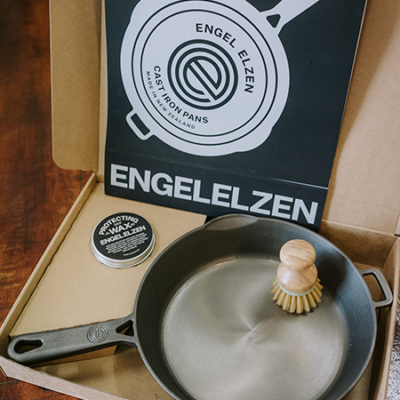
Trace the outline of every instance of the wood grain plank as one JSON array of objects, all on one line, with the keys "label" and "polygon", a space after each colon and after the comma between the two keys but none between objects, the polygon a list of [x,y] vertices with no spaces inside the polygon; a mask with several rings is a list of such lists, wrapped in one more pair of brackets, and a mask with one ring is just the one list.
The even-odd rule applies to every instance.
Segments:
[{"label": "wood grain plank", "polygon": [[[65,171],[57,167],[52,160],[51,126],[50,62],[49,29],[49,0],[1,0],[0,5],[0,261],[0,324],[2,323],[48,244],[89,177],[90,173],[78,171]],[[25,383],[6,378],[0,373],[0,398],[4,400],[18,399],[23,400],[41,399],[64,400],[73,398]]]}]

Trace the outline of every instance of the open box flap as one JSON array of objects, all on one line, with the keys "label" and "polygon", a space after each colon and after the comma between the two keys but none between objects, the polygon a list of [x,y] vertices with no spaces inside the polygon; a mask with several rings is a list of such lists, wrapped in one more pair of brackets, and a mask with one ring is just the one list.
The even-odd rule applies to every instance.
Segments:
[{"label": "open box flap", "polygon": [[[397,67],[400,53],[396,38],[400,38],[400,8],[396,0],[390,0],[382,4],[375,0],[370,0],[368,4],[340,137],[323,219],[330,221],[387,233],[394,234],[399,220],[400,202],[400,168],[395,168],[400,154],[400,115],[397,111],[400,98],[400,71]],[[99,98],[106,99],[106,77],[104,41],[100,39],[103,28],[101,22],[102,1],[51,0],[53,106],[53,137],[54,159],[62,168],[91,170],[103,173],[106,103]]]},{"label": "open box flap", "polygon": [[398,112],[398,106],[400,99],[400,72],[398,65],[400,50],[398,43],[400,36],[400,8],[398,2],[391,0],[384,4],[369,0],[360,41],[345,114],[342,126],[323,219],[382,232],[395,233],[400,211],[400,170],[398,166],[400,153],[400,116]]},{"label": "open box flap", "polygon": [[100,39],[101,1],[97,0],[84,1],[70,0],[51,0],[50,4],[51,36],[52,107],[53,157],[58,166],[67,169],[98,170],[99,114],[100,79]]}]

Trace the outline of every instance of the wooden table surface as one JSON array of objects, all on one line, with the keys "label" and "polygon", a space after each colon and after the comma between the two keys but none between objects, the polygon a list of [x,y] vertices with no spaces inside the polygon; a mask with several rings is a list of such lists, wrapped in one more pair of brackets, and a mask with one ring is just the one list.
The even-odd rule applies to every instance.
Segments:
[{"label": "wooden table surface", "polygon": [[[60,170],[52,161],[51,148],[50,62],[49,43],[49,7],[48,0],[0,0],[0,7],[0,269],[0,325],[4,320],[36,264],[89,177],[89,172]],[[64,400],[73,398],[31,385],[6,378],[0,372],[0,399],[51,399]],[[399,381],[400,361],[400,327],[397,327],[388,395],[387,400],[400,399]]]},{"label": "wooden table surface", "polygon": [[[59,168],[52,162],[51,137],[51,114],[49,28],[49,0],[0,0],[0,189],[0,323],[1,325],[41,256],[89,177],[91,173],[76,171],[66,171]],[[5,378],[0,372],[0,400],[21,399],[44,399],[65,400],[71,397]]]}]

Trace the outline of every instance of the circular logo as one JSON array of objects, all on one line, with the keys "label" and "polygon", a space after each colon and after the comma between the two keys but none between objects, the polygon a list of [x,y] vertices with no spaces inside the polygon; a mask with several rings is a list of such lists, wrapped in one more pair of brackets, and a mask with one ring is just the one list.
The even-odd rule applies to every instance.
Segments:
[{"label": "circular logo", "polygon": [[224,105],[232,98],[238,86],[238,72],[235,64],[229,53],[220,46],[215,43],[204,40],[192,40],[184,43],[177,48],[172,54],[169,60],[168,67],[168,78],[172,89],[178,98],[189,106],[202,110],[209,110],[218,108]]},{"label": "circular logo", "polygon": [[108,327],[105,325],[94,325],[88,330],[87,335],[88,340],[93,343],[100,343],[104,341],[108,336]]},{"label": "circular logo", "polygon": [[202,156],[224,155],[239,151],[247,151],[255,148],[265,141],[282,112],[286,102],[289,86],[289,70],[285,53],[276,32],[270,29],[258,11],[244,2],[242,7],[237,4],[223,4],[218,1],[193,0],[189,2],[163,1],[164,7],[158,7],[151,1],[139,2],[133,12],[131,22],[125,34],[121,52],[121,71],[125,89],[133,108],[126,117],[126,121],[140,139],[145,140],[154,135],[169,145],[181,151]]}]

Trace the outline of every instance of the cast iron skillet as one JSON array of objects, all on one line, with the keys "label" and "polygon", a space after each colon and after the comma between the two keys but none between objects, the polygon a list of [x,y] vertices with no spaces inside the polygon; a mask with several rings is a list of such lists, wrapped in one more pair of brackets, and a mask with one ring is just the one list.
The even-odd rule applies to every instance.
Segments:
[{"label": "cast iron skillet", "polygon": [[[32,364],[78,354],[119,344],[125,344],[137,347],[147,367],[158,382],[174,399],[272,399],[293,398],[293,391],[298,398],[327,400],[340,399],[348,393],[361,377],[371,357],[374,348],[377,325],[375,310],[391,304],[392,295],[387,283],[378,269],[360,270],[336,247],[318,234],[299,226],[282,221],[242,215],[230,215],[217,218],[207,224],[184,235],[164,250],[153,263],[144,277],[138,290],[133,313],[123,319],[58,331],[29,334],[15,338],[9,345],[8,352],[10,358],[24,364]],[[305,315],[290,315],[274,304],[270,293],[280,247],[290,239],[304,239],[316,248],[318,272],[324,286],[322,302],[318,308]],[[383,291],[386,300],[374,302],[362,276],[367,274],[374,274]],[[121,333],[128,325],[134,325],[133,337]],[[36,348],[23,353],[22,348],[31,345]]]}]

